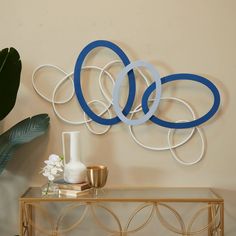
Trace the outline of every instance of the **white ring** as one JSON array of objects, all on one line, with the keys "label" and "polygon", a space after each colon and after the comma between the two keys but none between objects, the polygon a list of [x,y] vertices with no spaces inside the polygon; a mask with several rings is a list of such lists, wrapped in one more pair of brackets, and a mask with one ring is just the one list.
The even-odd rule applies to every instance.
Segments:
[{"label": "white ring", "polygon": [[[121,62],[122,61],[117,60],[113,60],[115,61],[112,61],[106,64],[102,69],[99,75],[98,81],[99,79],[99,86],[102,94],[107,101],[111,104],[113,104],[112,99],[109,98],[107,94],[103,88],[101,80],[102,76],[105,70],[106,71],[107,71],[107,67],[108,68],[114,64]],[[114,88],[115,83],[113,77],[111,76],[112,79],[111,80]]]},{"label": "white ring", "polygon": [[[194,161],[190,162],[186,162],[184,161],[176,155],[172,147],[171,146],[171,138],[172,140],[174,130],[169,129],[168,134],[168,142],[170,149],[172,155],[175,160],[181,164],[188,166],[193,165],[201,161],[204,155],[205,148],[205,144],[203,135],[199,127],[195,127],[197,130],[200,136],[202,144],[201,152],[199,158]],[[188,122],[188,120],[178,120],[180,121],[176,121],[179,122]]]},{"label": "white ring", "polygon": [[[84,124],[87,122],[91,122],[93,120],[89,119],[85,121],[71,121],[65,118],[57,111],[54,100],[55,100],[55,95],[58,89],[65,80],[61,80],[56,86],[53,92],[52,103],[53,109],[55,113],[60,119],[69,124],[75,125],[79,125]],[[87,69],[91,69],[102,70],[102,68],[95,66],[86,66],[82,68],[83,70]],[[112,76],[107,71],[103,71],[108,75],[108,76],[112,81]],[[99,116],[100,116],[107,112],[108,110],[105,109],[105,110],[100,113]],[[107,105],[108,109],[109,109],[112,104]],[[93,100],[96,101],[100,101],[98,100]]]},{"label": "white ring", "polygon": [[37,94],[45,100],[51,103],[52,103],[52,100],[44,95],[37,87],[35,81],[36,80],[35,75],[38,71],[46,67],[47,67],[59,70],[59,71],[65,75],[59,82],[66,80],[67,78],[70,79],[70,80],[72,84],[72,92],[69,98],[65,100],[59,101],[55,101],[56,104],[63,104],[69,102],[73,97],[75,91],[74,90],[73,81],[71,77],[73,74],[73,72],[68,74],[63,70],[59,67],[51,64],[45,64],[38,67],[34,70],[31,78],[33,87]]},{"label": "white ring", "polygon": [[[108,127],[104,130],[106,131],[98,132],[94,131],[90,126],[88,121],[87,123],[86,114],[84,111],[84,118],[85,124],[90,132],[97,135],[101,135],[106,133],[110,130],[111,126],[112,125],[106,126]],[[106,104],[101,101],[97,100],[93,100],[89,102],[88,103],[89,106],[90,104],[96,102],[104,106],[108,112],[109,114],[109,118],[111,118],[111,113],[109,109]]]},{"label": "white ring", "polygon": [[[133,130],[133,126],[129,126],[129,129],[131,136],[137,144],[149,150],[159,151],[170,150],[170,148],[176,148],[184,144],[189,141],[192,136],[193,136],[195,128],[192,128],[190,133],[188,137],[186,139],[179,143],[175,145],[170,147],[170,145],[165,147],[154,147],[148,146],[139,141],[135,136]],[[191,113],[192,116],[195,121],[196,118],[194,111],[188,103],[181,99],[173,97],[162,97],[161,100],[172,100],[177,101],[181,103],[186,106]],[[141,107],[141,103],[139,106],[138,105],[134,111]],[[130,118],[131,120],[133,116],[133,113]],[[152,99],[148,100],[150,101],[154,100]]]},{"label": "white ring", "polygon": [[[107,100],[107,101],[113,105],[113,101],[108,96],[105,92],[102,85],[101,80],[103,74],[105,70],[109,69],[112,66],[117,63],[122,64],[123,64],[123,62],[119,60],[114,60],[110,62],[105,65],[99,75],[99,86],[101,91],[103,95]],[[151,84],[149,83],[147,78],[139,68],[135,68],[137,72],[141,75],[141,77],[144,81],[145,82],[147,87]],[[130,114],[138,112],[142,110],[142,109],[141,105],[140,108],[138,110],[134,111],[131,110],[129,113]],[[112,80],[112,81],[113,85],[113,89],[115,84],[114,80]]]}]

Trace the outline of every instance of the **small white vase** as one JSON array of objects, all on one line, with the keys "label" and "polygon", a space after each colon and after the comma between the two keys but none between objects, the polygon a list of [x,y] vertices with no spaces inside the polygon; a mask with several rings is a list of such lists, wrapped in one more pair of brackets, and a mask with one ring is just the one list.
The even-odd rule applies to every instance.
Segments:
[{"label": "small white vase", "polygon": [[[63,150],[64,160],[64,180],[69,183],[81,183],[85,181],[86,181],[86,166],[80,161],[79,148],[79,138],[80,132],[76,131],[72,132],[63,132],[62,135]],[[69,154],[67,157],[66,153],[66,150],[65,137],[67,134],[69,137]],[[68,162],[65,161],[68,160]]]}]

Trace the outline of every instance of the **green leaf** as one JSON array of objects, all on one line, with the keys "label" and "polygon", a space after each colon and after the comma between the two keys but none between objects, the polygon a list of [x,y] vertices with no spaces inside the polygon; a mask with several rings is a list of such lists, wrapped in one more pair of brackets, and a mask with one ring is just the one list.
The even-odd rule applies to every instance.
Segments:
[{"label": "green leaf", "polygon": [[1,105],[0,112],[0,120],[1,120],[6,117],[9,112],[11,111],[15,104],[20,81],[21,68],[22,68],[19,54],[16,49],[12,48],[6,48],[1,51],[0,52],[0,101]]},{"label": "green leaf", "polygon": [[13,152],[21,145],[25,143],[27,143],[38,137],[42,135],[47,131],[49,123],[50,118],[49,118],[48,114],[41,114],[34,116],[31,118],[27,118],[18,123],[11,128],[0,136],[0,174],[1,174],[5,167],[7,163],[12,157]]}]

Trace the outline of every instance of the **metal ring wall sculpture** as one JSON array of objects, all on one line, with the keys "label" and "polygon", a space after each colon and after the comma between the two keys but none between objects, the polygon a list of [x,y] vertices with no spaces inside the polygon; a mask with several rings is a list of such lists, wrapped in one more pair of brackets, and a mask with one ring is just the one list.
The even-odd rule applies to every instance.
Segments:
[{"label": "metal ring wall sculpture", "polygon": [[[192,165],[198,163],[203,157],[205,146],[203,136],[198,126],[204,123],[213,117],[219,108],[220,104],[220,94],[216,86],[209,80],[199,75],[183,73],[169,75],[161,78],[154,66],[144,61],[140,61],[131,62],[121,48],[112,42],[103,40],[98,40],[88,44],[80,53],[75,64],[74,73],[67,73],[58,67],[51,65],[43,65],[35,69],[32,76],[32,83],[35,90],[40,96],[52,104],[55,114],[62,120],[67,123],[77,125],[85,124],[89,131],[95,134],[103,134],[109,131],[111,125],[117,124],[121,121],[128,125],[132,138],[141,146],[150,150],[170,150],[173,158],[181,164],[186,165]],[[161,96],[162,90],[162,85],[168,83],[179,80],[188,81],[193,81],[201,84],[207,87],[212,93],[214,100],[212,107],[206,114],[199,118],[196,117],[191,106],[181,99],[173,97],[164,98]],[[133,133],[132,126],[143,124],[148,120],[158,125],[169,129],[168,138],[168,147],[161,148],[151,147],[141,144]],[[173,122],[163,120],[154,115],[160,103],[163,99],[174,100],[180,102],[188,108],[192,114],[193,120],[188,121],[184,120]],[[81,73],[82,70],[95,70],[100,71],[99,78],[99,83],[100,89],[104,97],[108,104],[98,100],[86,101],[83,94],[81,82],[82,78]],[[58,70],[65,75],[58,83],[54,89],[52,99],[47,97],[37,88],[35,79],[37,72],[45,68],[53,68]],[[196,127],[202,141],[202,150],[200,156],[197,160],[190,162],[186,162],[176,156],[173,149],[185,143],[191,138],[194,133]],[[110,62],[103,67],[94,66],[84,66],[84,61],[91,51],[99,47],[104,47],[113,51],[121,59]],[[73,97],[75,92],[79,103],[84,113],[84,120],[80,121],[71,121],[63,117],[56,108],[56,104],[64,104],[70,101]],[[145,82],[147,87],[142,97],[140,105],[132,111],[136,92],[136,83],[134,69],[139,73]],[[62,101],[55,101],[55,97],[58,90],[66,80],[71,80],[73,85],[72,77],[74,74],[74,86],[71,95],[66,99]],[[183,141],[179,144],[175,145],[171,144],[171,139],[172,129],[188,129],[192,128],[190,135]],[[123,109],[119,105],[121,85],[127,73],[129,86],[129,94],[125,105]],[[113,95],[111,99],[106,92],[102,84],[101,79],[105,73],[113,85]],[[121,63],[125,66],[120,72],[115,80],[108,70],[113,64]],[[97,132],[87,123],[94,121],[101,125],[108,126],[104,132]],[[105,108],[100,114],[96,114],[90,107],[93,102],[101,105]],[[154,81],[151,85],[146,77],[139,68],[144,68],[149,71]],[[133,114],[138,112],[142,110],[144,114],[140,119],[133,119]],[[109,110],[112,106],[116,116],[112,117]],[[101,117],[108,112],[109,118]],[[153,99],[153,93],[156,93]],[[151,107],[148,106],[151,101]],[[131,117],[127,118],[128,114]]]}]

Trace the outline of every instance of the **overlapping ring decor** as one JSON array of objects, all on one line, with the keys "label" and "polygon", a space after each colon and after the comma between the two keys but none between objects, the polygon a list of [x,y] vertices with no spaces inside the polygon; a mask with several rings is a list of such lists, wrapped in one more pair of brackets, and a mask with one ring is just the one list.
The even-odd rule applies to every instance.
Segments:
[{"label": "overlapping ring decor", "polygon": [[[89,131],[95,134],[104,134],[109,131],[111,125],[117,124],[121,121],[127,124],[132,137],[136,143],[145,148],[151,150],[170,150],[174,159],[184,165],[192,165],[197,163],[203,158],[205,146],[202,132],[198,126],[212,118],[219,108],[220,102],[220,95],[218,90],[212,82],[202,76],[186,73],[169,75],[161,78],[154,66],[144,61],[140,61],[131,62],[121,48],[109,41],[99,40],[90,43],[82,50],[77,59],[75,66],[74,73],[67,73],[60,68],[50,64],[42,65],[35,69],[32,75],[32,83],[35,90],[41,97],[52,104],[54,111],[58,118],[69,124],[78,125],[85,124]],[[180,98],[170,97],[161,97],[162,87],[161,85],[167,83],[178,80],[185,80],[198,82],[207,87],[211,92],[214,98],[213,104],[211,108],[206,114],[197,119],[191,106]],[[148,120],[160,126],[169,128],[168,135],[168,147],[152,147],[145,145],[138,140],[134,134],[132,126],[143,124]],[[170,100],[181,103],[191,112],[193,119],[189,121],[183,120],[173,122],[162,120],[154,115],[159,105],[162,100]],[[83,94],[81,82],[81,70],[96,70],[100,72],[98,80],[101,93],[108,104],[98,100],[86,101]],[[45,96],[37,87],[35,81],[35,76],[37,72],[44,68],[54,68],[65,75],[56,85],[51,99]],[[174,149],[186,143],[191,138],[196,128],[202,141],[202,148],[200,156],[195,161],[187,162],[178,157],[175,153]],[[104,47],[112,50],[121,59],[112,61],[107,64],[103,67],[93,66],[84,66],[84,61],[90,52],[97,47]],[[65,118],[57,111],[56,104],[64,104],[70,101],[73,97],[75,92],[79,103],[84,112],[84,120],[76,121],[72,121]],[[135,98],[136,88],[136,83],[134,69],[140,74],[147,87],[144,93],[140,104],[133,111],[132,109]],[[55,97],[58,90],[65,81],[70,80],[73,86],[73,75],[74,77],[74,86],[71,94],[67,99],[60,101],[55,101]],[[129,84],[129,92],[126,104],[122,110],[119,104],[121,85],[127,73]],[[186,129],[193,128],[187,138],[181,142],[175,145],[172,144],[173,129]],[[113,85],[113,95],[110,99],[102,84],[102,78],[105,73]],[[117,63],[121,63],[125,66],[120,72],[115,80],[108,70],[112,66]],[[92,120],[100,124],[108,127],[102,132],[96,132],[89,124]],[[94,113],[90,107],[91,103],[96,103],[104,107],[104,110],[99,114]],[[150,73],[154,81],[151,85],[148,80],[139,68],[145,67]],[[141,110],[145,113],[140,119],[133,119],[133,115]],[[110,110],[112,105],[117,116],[112,117]],[[107,111],[109,115],[109,118],[102,117]],[[155,90],[155,97],[150,98]],[[152,102],[150,108],[148,102]],[[129,118],[126,117],[130,114]]]}]

